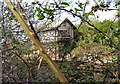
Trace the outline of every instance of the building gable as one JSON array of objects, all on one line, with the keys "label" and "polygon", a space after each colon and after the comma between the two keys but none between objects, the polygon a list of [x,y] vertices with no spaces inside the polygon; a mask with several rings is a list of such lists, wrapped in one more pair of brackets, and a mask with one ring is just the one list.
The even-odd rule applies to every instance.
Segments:
[{"label": "building gable", "polygon": [[45,42],[50,42],[59,41],[60,39],[64,40],[66,38],[73,38],[73,32],[75,28],[76,30],[76,27],[66,18],[61,24],[54,28],[50,28],[48,29],[42,30],[42,34],[43,34],[41,38],[42,41]]},{"label": "building gable", "polygon": [[[72,27],[70,28],[76,29],[76,28],[68,18],[66,18],[61,24],[57,26],[57,28],[61,27],[62,25],[68,25]],[[69,24],[67,24],[67,23],[68,23]]]}]

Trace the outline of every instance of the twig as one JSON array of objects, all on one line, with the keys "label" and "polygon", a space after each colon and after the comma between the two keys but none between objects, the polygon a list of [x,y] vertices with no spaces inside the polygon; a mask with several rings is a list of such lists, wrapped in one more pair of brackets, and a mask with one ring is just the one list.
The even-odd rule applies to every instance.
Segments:
[{"label": "twig", "polygon": [[[73,15],[73,16],[76,16],[78,17],[89,24],[92,27],[96,30],[99,31],[99,33],[101,33],[106,36],[115,44],[115,46],[120,50],[120,48],[117,43],[112,38],[105,33],[97,28],[97,27],[96,27],[90,23],[86,20],[80,14],[79,15],[68,10],[63,8],[55,8],[53,9],[55,12],[56,10],[64,10],[65,12],[67,12]],[[40,6],[42,9],[45,9],[41,6],[41,3]],[[55,2],[57,7],[59,5]],[[94,10],[91,10],[91,12]],[[55,1],[55,0],[54,0]],[[49,10],[48,10],[49,11]]]},{"label": "twig", "polygon": [[21,57],[17,51],[13,52],[16,53],[17,56],[23,61],[26,66],[30,69],[30,67],[26,61]]},{"label": "twig", "polygon": [[116,42],[109,36],[107,34],[100,30],[96,27],[88,22],[88,21],[84,19],[85,23],[86,22],[95,29],[101,33],[109,38],[118,48],[120,51],[120,48]]},{"label": "twig", "polygon": [[43,59],[43,57],[41,57],[40,60],[38,67],[38,69],[39,69]]},{"label": "twig", "polygon": [[40,43],[38,39],[36,39],[34,35],[33,36],[34,32],[31,32],[29,27],[25,20],[20,14],[13,4],[9,1],[11,0],[5,0],[7,4],[7,5],[13,13],[21,25],[24,29],[26,33],[34,43],[33,44],[39,49],[40,53],[44,58],[51,68],[56,75],[60,81],[61,83],[65,83],[68,84],[69,83],[67,79],[65,77],[61,72],[59,68],[57,66],[54,61],[53,62],[49,56]]},{"label": "twig", "polygon": [[[82,18],[84,16],[85,10],[87,3],[88,0],[87,0],[84,6]],[[80,28],[83,22],[83,19],[78,28],[79,29]]]},{"label": "twig", "polygon": [[27,71],[27,81],[26,79],[27,83],[28,84],[29,79],[29,75]]},{"label": "twig", "polygon": [[31,22],[27,16],[27,15],[24,10],[19,1],[17,0],[16,0],[17,2],[17,3],[23,12],[30,25],[31,28],[34,33],[36,38],[40,41],[40,40],[33,26]]},{"label": "twig", "polygon": [[89,27],[89,28],[93,29],[95,28],[89,25],[87,25],[84,21],[85,26]]},{"label": "twig", "polygon": [[34,80],[32,76],[33,76],[31,70],[30,71],[30,77],[32,81],[33,84],[34,82]]},{"label": "twig", "polygon": [[[33,83],[34,81],[34,79],[32,77],[31,69],[27,62],[21,57],[19,53],[15,50],[13,53],[15,53],[17,56],[18,57],[21,59],[28,68],[31,74],[30,76],[32,80]],[[9,47],[10,47],[10,50],[13,50],[15,47],[12,48],[11,49],[10,45],[6,45]],[[14,44],[12,42],[9,43]]]},{"label": "twig", "polygon": [[107,77],[109,71],[107,69],[107,71],[104,78],[103,83],[104,84],[105,84],[105,81]]},{"label": "twig", "polygon": [[[110,29],[112,25],[110,23],[109,28],[107,32],[107,36],[109,34],[110,30]],[[116,16],[113,21],[114,22],[117,18]]]},{"label": "twig", "polygon": [[[61,9],[59,8],[59,9],[56,9],[56,10],[63,10],[72,14],[73,16],[76,16],[84,20],[86,22],[92,27],[96,30],[109,38],[118,48],[120,50],[120,48],[118,45],[111,37],[107,35],[106,33],[103,32],[104,32],[98,29],[99,29],[87,21],[87,20],[84,19],[81,15],[77,15],[77,14],[75,14],[72,12],[66,9],[61,8]],[[54,10],[55,10],[55,9]]]},{"label": "twig", "polygon": [[99,9],[106,10],[120,10],[120,9],[107,9],[100,6],[102,5],[100,5],[95,1],[97,0],[92,0],[101,8]]},{"label": "twig", "polygon": [[116,74],[107,67],[107,66],[101,59],[97,58],[109,71],[111,73],[116,77],[119,82],[120,82],[120,79],[118,79]]},{"label": "twig", "polygon": [[17,51],[16,52],[17,56],[20,58],[29,69],[30,75],[31,78],[33,83],[34,83],[34,79],[32,77],[31,68],[30,67],[25,60],[21,57]]}]

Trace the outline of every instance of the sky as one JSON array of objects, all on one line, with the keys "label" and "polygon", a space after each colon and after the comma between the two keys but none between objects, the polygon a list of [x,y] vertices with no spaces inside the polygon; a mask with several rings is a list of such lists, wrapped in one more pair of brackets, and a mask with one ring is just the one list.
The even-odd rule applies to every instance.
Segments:
[{"label": "sky", "polygon": [[[102,21],[106,19],[106,20],[113,20],[114,19],[114,17],[117,12],[117,11],[113,10],[113,11],[107,11],[106,13],[104,10],[102,13],[101,11],[98,11],[95,14],[96,17],[98,14],[99,18],[97,18],[99,21]],[[64,17],[62,13],[62,16],[61,19],[64,19],[64,18],[69,18],[71,21],[75,22],[76,21],[78,23],[77,20],[78,18],[74,18],[67,13],[64,13]],[[90,5],[89,5],[86,7],[86,12],[88,12],[91,11],[91,7],[95,5],[95,2],[93,0],[89,0],[90,1]],[[73,1],[73,5],[75,2],[80,1],[80,2],[85,3],[86,2],[86,0],[72,0]],[[30,3],[33,2],[34,0],[23,0]],[[50,2],[53,2],[53,0],[50,0]],[[95,18],[91,16],[89,18]],[[0,1],[3,1],[3,0],[0,0]],[[16,0],[13,0],[13,1],[16,1]],[[67,0],[67,1],[70,1],[70,0]],[[41,2],[42,0],[40,0]],[[95,0],[98,1],[98,0]],[[39,0],[38,0],[39,1]],[[66,0],[65,0],[66,1]]]},{"label": "sky", "polygon": [[[100,21],[102,21],[106,19],[107,20],[114,20],[115,16],[117,13],[117,11],[115,10],[111,10],[113,11],[106,11],[108,12],[105,11],[101,12],[103,11],[99,11],[95,12],[95,16],[97,16],[98,14],[99,18],[96,18]],[[95,5],[96,5],[94,1],[92,0],[88,0],[90,1],[90,5],[86,6],[86,11],[87,13],[91,11],[91,7]],[[87,1],[85,0],[79,0],[80,1],[84,3]],[[90,16],[90,18],[95,18],[92,16]],[[73,0],[75,1],[73,2],[79,1],[77,0]],[[110,4],[113,5],[115,4]],[[95,0],[97,1],[99,0]],[[112,6],[111,8],[113,8]]]},{"label": "sky", "polygon": [[[115,10],[105,12],[107,11],[102,11],[104,12],[97,10],[99,11],[95,12],[95,17],[93,16],[89,16],[89,19],[92,19],[98,16],[100,17],[96,19],[100,20],[98,21],[110,20],[114,20],[115,16],[117,13],[117,11]],[[63,19],[67,17],[67,18],[71,19],[69,20],[73,22],[73,24],[79,24],[80,23],[79,18],[75,18],[71,16],[67,13],[64,13]],[[95,5],[96,5],[94,1],[92,0],[88,0],[90,1],[90,5],[86,6],[86,11],[88,14],[91,10],[91,7]],[[85,0],[79,0],[81,2],[84,3],[87,1]],[[73,4],[78,1],[78,0],[71,0],[73,1]],[[113,5],[115,4],[111,4],[111,6]],[[114,8],[112,7],[111,7],[109,8]],[[97,1],[99,0],[95,0]]]}]

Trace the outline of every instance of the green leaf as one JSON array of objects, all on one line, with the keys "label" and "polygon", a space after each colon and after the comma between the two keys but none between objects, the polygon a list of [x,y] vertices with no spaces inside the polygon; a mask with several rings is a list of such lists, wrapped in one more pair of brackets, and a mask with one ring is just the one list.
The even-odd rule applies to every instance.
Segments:
[{"label": "green leaf", "polygon": [[37,20],[43,20],[45,17],[43,14],[39,13],[36,15],[40,18]]},{"label": "green leaf", "polygon": [[118,37],[120,36],[120,33],[114,33],[115,36]]},{"label": "green leaf", "polygon": [[33,5],[37,3],[33,2],[32,2]]},{"label": "green leaf", "polygon": [[88,19],[88,13],[85,13],[83,18],[86,19]]},{"label": "green leaf", "polygon": [[82,9],[79,9],[75,8],[76,13],[78,11],[82,11]]},{"label": "green leaf", "polygon": [[52,14],[53,16],[54,10],[50,10],[46,12],[48,13],[47,14],[51,16]]},{"label": "green leaf", "polygon": [[75,8],[74,7],[75,11],[76,11],[79,9]]},{"label": "green leaf", "polygon": [[46,8],[42,8],[46,11],[48,11],[48,9]]},{"label": "green leaf", "polygon": [[96,35],[93,40],[93,42],[99,43],[99,40]]},{"label": "green leaf", "polygon": [[66,8],[63,6],[59,6],[59,8]]},{"label": "green leaf", "polygon": [[70,9],[70,11],[73,11],[73,9]]},{"label": "green leaf", "polygon": [[36,11],[41,12],[43,11],[39,8],[37,7],[36,7]]},{"label": "green leaf", "polygon": [[105,39],[105,35],[101,34],[101,39]]},{"label": "green leaf", "polygon": [[94,15],[94,13],[92,12],[88,15]]},{"label": "green leaf", "polygon": [[66,2],[62,2],[61,4],[69,6],[70,5]]},{"label": "green leaf", "polygon": [[54,3],[50,3],[50,5],[56,5]]}]

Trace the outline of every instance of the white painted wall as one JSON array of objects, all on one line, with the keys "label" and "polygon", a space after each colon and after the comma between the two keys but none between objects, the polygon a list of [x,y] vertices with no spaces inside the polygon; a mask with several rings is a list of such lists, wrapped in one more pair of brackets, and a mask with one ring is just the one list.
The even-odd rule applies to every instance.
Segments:
[{"label": "white painted wall", "polygon": [[43,32],[43,36],[41,38],[42,42],[52,42],[57,41],[57,37],[56,37],[58,33],[56,32],[55,34],[55,30],[53,31],[49,31]]}]

